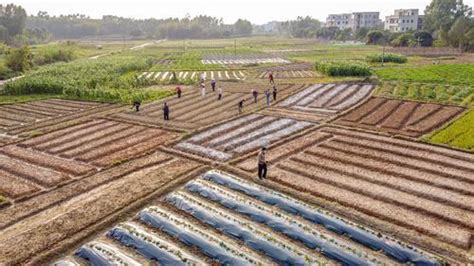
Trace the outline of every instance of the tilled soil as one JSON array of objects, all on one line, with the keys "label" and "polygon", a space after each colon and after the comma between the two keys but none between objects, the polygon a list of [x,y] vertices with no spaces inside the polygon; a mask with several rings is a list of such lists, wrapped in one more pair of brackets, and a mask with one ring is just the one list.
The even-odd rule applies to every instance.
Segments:
[{"label": "tilled soil", "polygon": [[395,134],[417,137],[440,127],[447,122],[464,111],[465,108],[460,107],[405,101],[375,97],[368,101],[337,120],[336,123],[349,126],[353,126]]}]

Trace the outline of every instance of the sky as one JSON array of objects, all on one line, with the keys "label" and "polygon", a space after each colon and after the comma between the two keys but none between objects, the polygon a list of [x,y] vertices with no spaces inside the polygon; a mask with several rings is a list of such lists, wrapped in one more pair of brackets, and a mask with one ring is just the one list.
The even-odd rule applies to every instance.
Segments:
[{"label": "sky", "polygon": [[[36,14],[40,11],[46,11],[51,15],[80,13],[95,18],[99,18],[103,15],[112,15],[136,18],[153,18],[184,17],[187,13],[191,16],[202,14],[223,18],[225,23],[233,23],[239,18],[247,19],[255,24],[261,24],[271,21],[282,21],[294,19],[298,16],[309,16],[324,21],[329,13],[347,13],[361,11],[380,11],[382,19],[392,13],[394,9],[405,8],[418,8],[422,12],[431,0],[359,0],[355,1],[347,0],[219,0],[132,0],[126,1],[122,0],[0,0],[2,4],[12,3],[23,6],[29,14]],[[463,0],[467,4],[474,7],[474,0]]]}]

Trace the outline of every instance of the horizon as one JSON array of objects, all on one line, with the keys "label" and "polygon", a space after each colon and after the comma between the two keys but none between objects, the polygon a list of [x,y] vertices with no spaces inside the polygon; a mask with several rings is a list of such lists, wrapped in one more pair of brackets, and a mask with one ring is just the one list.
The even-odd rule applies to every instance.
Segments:
[{"label": "horizon", "polygon": [[[132,3],[123,1],[104,0],[99,2],[90,0],[64,2],[59,0],[50,0],[38,2],[31,0],[2,1],[2,4],[14,3],[23,7],[29,15],[36,15],[40,11],[45,11],[52,16],[76,14],[82,14],[92,18],[99,19],[106,15],[138,19],[146,19],[153,18],[157,19],[176,18],[183,18],[188,15],[192,17],[200,15],[206,15],[224,19],[224,23],[231,24],[240,18],[249,20],[252,24],[259,25],[274,21],[285,21],[295,19],[299,16],[305,17],[309,16],[324,22],[329,14],[333,14],[357,12],[380,12],[380,19],[384,20],[385,16],[392,14],[395,9],[406,9],[417,8],[423,15],[425,7],[429,4],[430,0],[417,0],[387,1],[382,4],[376,0],[366,0],[355,3],[348,0],[335,0],[321,8],[317,8],[311,12],[306,11],[309,5],[317,7],[319,1],[297,0],[290,3],[279,0],[275,1],[265,0],[255,1],[245,0],[235,1],[237,0],[228,1],[225,5],[215,0],[210,0],[195,2],[187,0],[161,1],[137,0]],[[276,14],[275,10],[286,10],[285,14]],[[472,7],[474,0],[469,0],[464,2]],[[253,9],[247,6],[253,4]],[[113,5],[113,9],[108,7]],[[165,6],[164,10],[160,9]]]}]

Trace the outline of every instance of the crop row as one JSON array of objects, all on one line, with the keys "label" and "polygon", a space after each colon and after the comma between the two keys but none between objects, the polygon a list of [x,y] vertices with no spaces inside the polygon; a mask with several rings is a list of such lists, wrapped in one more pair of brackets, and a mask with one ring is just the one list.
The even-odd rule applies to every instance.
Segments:
[{"label": "crop row", "polygon": [[[281,71],[271,72],[274,78],[279,78],[283,79],[288,78],[303,78],[318,77],[318,75],[314,72],[306,70],[295,70],[291,71]],[[268,78],[270,72],[266,71],[261,73],[258,76],[258,78]]]},{"label": "crop row", "polygon": [[224,80],[229,80],[233,79],[238,80],[243,80],[246,78],[246,74],[241,71],[207,71],[202,72],[190,71],[181,71],[171,72],[167,71],[165,72],[144,72],[137,77],[140,79],[154,80],[165,81],[170,81],[174,79],[174,74],[177,80],[199,80],[202,76],[205,80],[207,79]]},{"label": "crop row", "polygon": [[474,150],[474,128],[471,126],[474,125],[474,110],[471,110],[466,114],[462,117],[447,127],[433,135],[430,139],[432,142],[439,143],[472,151]]},{"label": "crop row", "polygon": [[268,58],[261,57],[263,58],[256,58],[234,59],[226,59],[222,58],[210,59],[205,59],[201,61],[204,64],[220,64],[225,65],[244,64],[276,64],[281,63],[285,64],[291,62],[285,59],[279,58],[270,57]]}]

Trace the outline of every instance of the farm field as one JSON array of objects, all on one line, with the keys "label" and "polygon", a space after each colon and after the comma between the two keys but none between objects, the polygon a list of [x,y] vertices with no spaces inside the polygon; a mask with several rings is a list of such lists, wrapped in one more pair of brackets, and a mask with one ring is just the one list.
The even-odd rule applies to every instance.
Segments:
[{"label": "farm field", "polygon": [[120,165],[81,179],[76,182],[68,183],[54,190],[46,192],[35,197],[13,204],[10,208],[0,209],[0,254],[0,264],[20,264],[28,260],[34,264],[45,264],[32,262],[32,258],[37,259],[43,257],[47,262],[50,255],[65,254],[61,249],[66,249],[89,234],[94,233],[106,224],[117,219],[122,215],[127,215],[130,210],[136,211],[133,206],[144,204],[148,198],[161,193],[185,181],[187,174],[200,168],[197,163],[162,152],[156,152],[147,156]]},{"label": "farm field", "polygon": [[[243,71],[228,71],[176,71],[175,73],[178,81],[184,81],[189,80],[196,81],[200,79],[201,75],[203,75],[205,79],[226,80],[244,80],[248,75]],[[153,80],[163,82],[167,82],[172,81],[173,77],[173,71],[166,71],[162,72],[144,72],[137,77],[140,79]]]},{"label": "farm field", "polygon": [[0,193],[13,199],[19,199],[23,197],[30,197],[38,192],[53,189],[63,183],[70,182],[88,174],[98,171],[102,168],[123,162],[144,153],[154,150],[159,146],[176,137],[176,134],[153,128],[148,128],[131,124],[97,119],[74,126],[20,142],[15,145],[11,145],[0,148],[0,160],[2,164],[0,168],[0,176],[3,181],[0,185]]},{"label": "farm field", "polygon": [[470,151],[474,151],[474,127],[473,129],[474,121],[474,110],[471,110],[459,119],[455,121],[451,124],[437,132],[432,135],[429,139],[432,142],[451,146],[463,149]]},{"label": "farm field", "polygon": [[[474,208],[473,185],[474,155],[424,144],[349,130],[330,127],[324,127],[316,131],[269,148],[270,176],[271,181],[318,198],[323,198],[328,207],[338,202],[340,212],[344,212],[346,217],[358,217],[374,228],[384,228],[386,231],[455,258],[462,255],[471,248]],[[231,162],[243,170],[254,173],[256,167],[255,154],[251,154]]]},{"label": "farm field", "polygon": [[193,154],[214,160],[221,161],[226,161],[234,157],[260,148],[268,145],[312,126],[312,123],[285,118],[281,118],[256,114],[245,116],[208,128],[197,133],[192,137],[181,142],[174,146],[176,149]]},{"label": "farm field", "polygon": [[258,64],[283,64],[291,62],[282,58],[264,54],[258,55],[254,54],[236,55],[216,54],[218,55],[204,55],[201,62],[204,64],[219,64],[223,65]]},{"label": "farm field", "polygon": [[[112,115],[111,117],[118,120],[153,125],[182,130],[193,130],[203,126],[207,126],[212,124],[230,119],[239,115],[238,107],[238,103],[241,99],[245,99],[243,113],[249,113],[265,106],[265,100],[263,94],[262,86],[249,83],[219,83],[218,86],[222,86],[224,92],[221,100],[217,101],[217,92],[213,92],[208,83],[205,96],[201,96],[200,88],[192,87],[183,88],[183,93],[181,98],[176,97],[155,102],[145,105],[141,108],[140,112],[130,111]],[[304,85],[281,85],[279,88],[280,97],[301,89]],[[163,121],[163,101],[168,103],[170,110],[170,121]],[[253,88],[260,88],[260,95],[256,105],[250,93]]]},{"label": "farm field", "polygon": [[392,134],[399,134],[413,137],[417,137],[430,132],[440,127],[464,111],[465,108],[454,106],[418,102],[397,100],[380,97],[372,97],[362,105],[354,109],[337,120],[336,123],[341,125],[352,126],[385,132]]},{"label": "farm field", "polygon": [[373,86],[369,84],[315,84],[290,96],[269,109],[262,111],[266,114],[274,114],[274,115],[317,122],[333,117],[338,113],[347,109],[359,103],[369,96],[373,89]]},{"label": "farm field", "polygon": [[[151,260],[164,264],[212,264],[216,259],[225,264],[240,265],[269,265],[273,264],[312,265],[319,263],[343,263],[347,265],[374,263],[383,264],[413,262],[437,265],[437,257],[426,252],[376,232],[361,228],[352,222],[340,218],[331,213],[286,195],[223,172],[209,171],[197,177],[140,211],[132,219],[114,226],[101,235],[77,249],[75,253],[58,260],[63,263],[104,262],[114,264],[126,262],[131,265],[143,264]],[[346,237],[349,232],[352,236]]]},{"label": "farm field", "polygon": [[0,144],[10,142],[6,140],[14,140],[29,133],[35,134],[44,133],[52,126],[59,125],[73,121],[79,121],[85,118],[114,110],[120,106],[117,105],[94,102],[77,101],[58,99],[50,99],[46,100],[34,101],[24,103],[0,105]]}]

